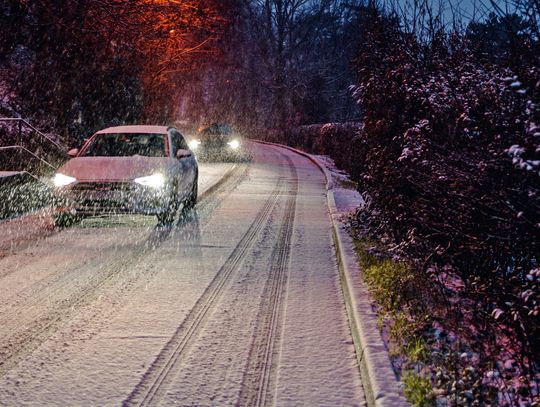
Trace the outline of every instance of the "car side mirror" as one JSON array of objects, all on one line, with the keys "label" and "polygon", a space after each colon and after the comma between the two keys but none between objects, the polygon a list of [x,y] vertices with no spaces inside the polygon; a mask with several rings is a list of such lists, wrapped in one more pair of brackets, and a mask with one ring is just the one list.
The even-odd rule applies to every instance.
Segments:
[{"label": "car side mirror", "polygon": [[179,149],[178,151],[177,149],[176,157],[179,159],[187,157],[191,157],[192,156],[192,152],[189,150],[183,149]]},{"label": "car side mirror", "polygon": [[77,156],[79,152],[79,149],[75,148],[71,149],[70,149],[67,154],[71,157],[73,158]]}]

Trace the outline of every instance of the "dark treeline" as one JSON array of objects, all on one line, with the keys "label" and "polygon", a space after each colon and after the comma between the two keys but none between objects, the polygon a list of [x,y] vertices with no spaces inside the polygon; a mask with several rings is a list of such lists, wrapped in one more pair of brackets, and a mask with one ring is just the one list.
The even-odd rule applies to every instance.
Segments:
[{"label": "dark treeline", "polygon": [[2,103],[10,93],[9,107],[24,117],[63,136],[74,138],[85,136],[97,129],[114,124],[141,122],[169,122],[174,119],[178,100],[178,89],[186,81],[186,74],[208,59],[220,57],[216,45],[218,38],[227,30],[231,6],[225,1],[194,0],[179,2],[144,0],[130,1],[34,0],[2,0],[0,18],[0,77],[2,84]]},{"label": "dark treeline", "polygon": [[358,7],[355,1],[329,0],[310,2],[303,0],[238,0],[234,7],[234,17],[231,22],[231,30],[221,44],[222,59],[204,66],[187,85],[182,93],[183,109],[179,116],[195,121],[223,120],[234,123],[238,128],[249,130],[260,128],[274,128],[283,129],[287,126],[320,122],[351,120],[358,117],[358,107],[351,94],[350,87],[356,83],[354,69],[351,63],[355,56],[359,28],[357,22]]},{"label": "dark treeline", "polygon": [[267,127],[283,128],[288,125],[332,121],[342,121],[358,118],[358,109],[349,88],[356,83],[352,65],[359,29],[356,19],[358,8],[354,1],[328,0],[309,2],[302,0],[192,0],[170,2],[166,0],[104,1],[3,0],[0,18],[0,75],[4,91],[15,94],[10,103],[17,112],[66,137],[77,137],[107,125],[145,121],[160,122],[187,121],[189,127],[216,121],[227,121],[243,129]]}]

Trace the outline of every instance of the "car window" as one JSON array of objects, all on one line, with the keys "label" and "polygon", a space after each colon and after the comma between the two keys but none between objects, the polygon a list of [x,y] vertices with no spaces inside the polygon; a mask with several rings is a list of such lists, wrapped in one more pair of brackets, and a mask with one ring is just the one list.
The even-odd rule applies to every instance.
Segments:
[{"label": "car window", "polygon": [[113,134],[99,134],[94,137],[86,148],[82,155],[85,156],[134,156],[138,155],[152,157],[162,157],[166,156],[166,144],[165,135],[161,134],[139,133],[115,133]]},{"label": "car window", "polygon": [[232,129],[230,125],[226,124],[217,123],[213,123],[208,127],[204,128],[200,131],[201,135],[206,136],[216,136],[227,137],[232,135]]}]

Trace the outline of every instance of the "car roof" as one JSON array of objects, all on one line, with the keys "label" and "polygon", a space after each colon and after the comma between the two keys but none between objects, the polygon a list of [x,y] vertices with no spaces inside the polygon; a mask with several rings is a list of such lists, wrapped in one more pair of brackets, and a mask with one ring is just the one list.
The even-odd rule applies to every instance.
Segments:
[{"label": "car roof", "polygon": [[96,132],[96,134],[119,133],[139,133],[162,134],[167,134],[168,126],[148,125],[127,125],[125,126],[119,126],[106,128]]}]

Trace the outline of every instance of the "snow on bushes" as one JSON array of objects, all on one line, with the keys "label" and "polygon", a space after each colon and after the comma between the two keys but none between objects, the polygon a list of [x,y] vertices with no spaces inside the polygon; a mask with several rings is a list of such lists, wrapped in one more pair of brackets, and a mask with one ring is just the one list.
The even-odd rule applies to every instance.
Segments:
[{"label": "snow on bushes", "polygon": [[[480,355],[480,368],[485,370],[503,360],[516,360],[516,369],[502,377],[511,404],[534,393],[530,380],[539,373],[540,323],[538,312],[540,293],[536,271],[540,258],[540,140],[538,133],[540,92],[540,73],[537,55],[515,67],[481,61],[466,38],[441,36],[428,43],[421,43],[413,36],[402,33],[392,20],[377,16],[366,32],[367,40],[359,52],[358,67],[360,82],[354,92],[365,114],[361,152],[350,166],[359,168],[361,185],[370,193],[372,206],[369,218],[375,235],[391,243],[394,253],[414,263],[415,270],[440,285],[438,274],[443,269],[450,270],[464,285],[457,298],[451,301],[446,286],[440,287],[451,305],[453,317],[446,314],[440,322],[449,330],[455,331],[465,347]],[[493,395],[486,384],[474,399],[488,401]]]}]

